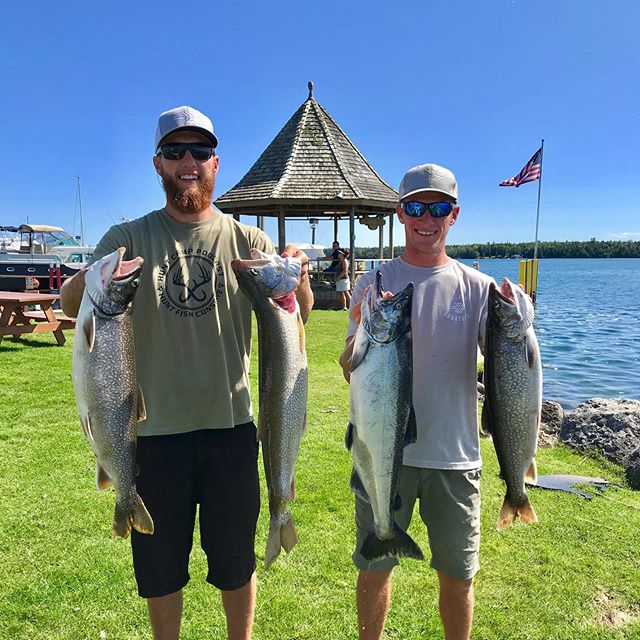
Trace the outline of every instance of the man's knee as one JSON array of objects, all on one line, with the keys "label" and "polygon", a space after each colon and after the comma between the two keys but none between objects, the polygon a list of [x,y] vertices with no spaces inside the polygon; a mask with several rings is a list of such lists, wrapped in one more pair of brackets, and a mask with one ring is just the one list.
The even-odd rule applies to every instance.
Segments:
[{"label": "man's knee", "polygon": [[473,586],[473,577],[464,579],[456,578],[441,571],[437,571],[441,588],[451,592],[462,593],[466,593],[472,590]]}]

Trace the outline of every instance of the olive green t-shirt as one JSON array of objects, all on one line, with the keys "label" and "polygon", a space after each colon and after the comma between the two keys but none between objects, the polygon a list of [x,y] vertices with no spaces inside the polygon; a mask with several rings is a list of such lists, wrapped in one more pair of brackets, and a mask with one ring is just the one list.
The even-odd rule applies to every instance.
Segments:
[{"label": "olive green t-shirt", "polygon": [[208,221],[196,223],[180,223],[162,209],[130,222],[111,227],[97,245],[93,259],[98,259],[122,246],[126,248],[125,260],[140,256],[144,259],[139,288],[134,299],[134,330],[138,379],[145,399],[147,419],[138,424],[138,434],[143,436],[182,433],[200,429],[223,429],[253,420],[248,377],[251,330],[251,303],[240,289],[230,263],[235,258],[249,259],[251,247],[272,254],[275,246],[263,231],[240,223],[216,210]]}]

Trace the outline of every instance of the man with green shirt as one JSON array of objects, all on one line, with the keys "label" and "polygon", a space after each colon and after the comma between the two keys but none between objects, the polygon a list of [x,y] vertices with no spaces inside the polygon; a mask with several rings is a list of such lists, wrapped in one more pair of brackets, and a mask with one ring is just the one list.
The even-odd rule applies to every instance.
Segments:
[{"label": "man with green shirt", "polygon": [[[216,137],[209,117],[186,105],[164,112],[159,117],[153,162],[166,194],[166,206],[133,221],[112,227],[97,244],[94,261],[122,246],[126,248],[125,258],[144,257],[144,265],[134,307],[134,328],[138,376],[145,399],[148,419],[138,424],[138,491],[154,519],[155,531],[151,536],[132,531],[133,562],[140,596],[146,598],[155,640],[178,640],[182,609],[182,589],[189,580],[188,568],[197,504],[200,508],[201,541],[209,563],[207,581],[221,590],[229,639],[247,640],[251,637],[256,591],[254,542],[259,506],[256,429],[253,420],[248,377],[251,330],[251,303],[241,292],[230,264],[233,258],[249,259],[251,247],[272,254],[275,246],[262,230],[242,224],[214,209],[211,204],[219,162]],[[83,270],[62,287],[61,304],[67,315],[76,316],[84,288]],[[303,259],[303,274],[296,295],[305,321],[313,304],[304,253],[287,246],[285,254]]]}]

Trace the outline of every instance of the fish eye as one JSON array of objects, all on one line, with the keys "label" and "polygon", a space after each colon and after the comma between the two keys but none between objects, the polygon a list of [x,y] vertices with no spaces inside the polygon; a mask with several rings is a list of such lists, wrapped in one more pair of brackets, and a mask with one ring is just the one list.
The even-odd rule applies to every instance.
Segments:
[{"label": "fish eye", "polygon": [[253,275],[258,275],[258,270],[255,268],[251,268],[250,273]]}]

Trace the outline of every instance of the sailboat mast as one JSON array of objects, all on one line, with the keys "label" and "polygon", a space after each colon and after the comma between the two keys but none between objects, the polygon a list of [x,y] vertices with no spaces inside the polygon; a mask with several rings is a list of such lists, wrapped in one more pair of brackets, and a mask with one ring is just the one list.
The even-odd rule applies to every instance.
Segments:
[{"label": "sailboat mast", "polygon": [[83,221],[82,206],[81,197],[80,182],[80,178],[81,177],[77,176],[77,197],[79,213],[80,223],[80,228],[81,244],[84,245],[84,238]]}]

